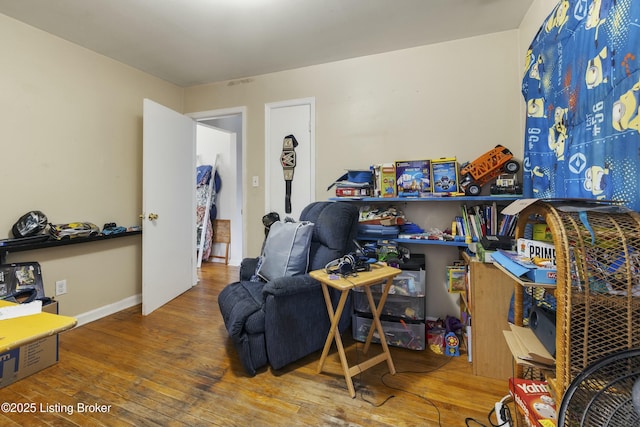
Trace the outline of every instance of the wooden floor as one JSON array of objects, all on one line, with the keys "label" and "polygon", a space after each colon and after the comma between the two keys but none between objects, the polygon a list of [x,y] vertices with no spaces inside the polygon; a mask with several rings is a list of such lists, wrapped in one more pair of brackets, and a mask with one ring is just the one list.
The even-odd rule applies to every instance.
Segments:
[{"label": "wooden floor", "polygon": [[[508,392],[507,382],[472,376],[466,357],[451,358],[430,352],[391,348],[397,374],[389,376],[385,362],[353,378],[357,394],[354,400],[349,396],[334,345],[325,366],[329,373],[316,374],[319,351],[279,371],[263,368],[254,378],[245,375],[226,331],[216,302],[220,289],[237,278],[237,268],[217,263],[204,263],[198,285],[150,315],[142,317],[140,305],[60,334],[59,361],[56,365],[0,390],[0,401],[27,405],[34,413],[0,413],[0,426],[350,426],[465,426],[465,418],[472,417],[489,427],[487,416],[494,404]],[[343,335],[350,361],[362,358],[362,344],[352,340],[350,334]],[[373,345],[369,353],[379,351],[379,345]]]}]

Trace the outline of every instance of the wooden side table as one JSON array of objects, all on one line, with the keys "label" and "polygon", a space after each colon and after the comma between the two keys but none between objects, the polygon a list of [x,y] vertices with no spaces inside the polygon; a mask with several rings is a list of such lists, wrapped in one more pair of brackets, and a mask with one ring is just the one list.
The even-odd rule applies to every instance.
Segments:
[{"label": "wooden side table", "polygon": [[[349,392],[352,398],[356,395],[352,380],[352,377],[367,369],[386,360],[391,375],[396,373],[379,316],[385,302],[394,277],[401,273],[401,270],[392,267],[373,264],[369,272],[359,272],[357,276],[337,277],[331,276],[323,270],[316,270],[309,273],[311,277],[321,282],[323,293],[329,316],[331,320],[331,326],[321,356],[317,372],[321,373],[333,339],[335,341]],[[349,367],[338,327],[338,323],[341,316],[350,290],[360,286],[364,287],[373,317],[373,327],[369,331],[364,348],[364,354],[368,352],[375,328],[379,335],[383,352],[353,367]],[[378,306],[376,306],[369,286],[386,281]],[[337,306],[334,312],[329,292],[328,286],[340,291],[341,295]]]}]

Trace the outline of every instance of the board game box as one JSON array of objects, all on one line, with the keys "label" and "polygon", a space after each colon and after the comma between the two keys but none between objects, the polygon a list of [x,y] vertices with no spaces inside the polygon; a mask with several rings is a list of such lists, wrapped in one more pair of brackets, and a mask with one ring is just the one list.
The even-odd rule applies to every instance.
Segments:
[{"label": "board game box", "polygon": [[397,193],[398,197],[420,197],[428,194],[432,191],[430,171],[430,160],[415,160],[413,161],[397,161],[395,165],[396,175]]},{"label": "board game box", "polygon": [[525,419],[526,425],[532,427],[556,427],[557,423],[557,415],[555,401],[549,392],[546,381],[541,381],[513,378],[509,378],[509,385],[510,392],[519,410]]},{"label": "board game box", "polygon": [[432,180],[433,193],[437,193],[441,194],[448,193],[457,193],[459,184],[458,173],[458,167],[456,158],[442,158],[440,159],[432,159],[431,162]]}]

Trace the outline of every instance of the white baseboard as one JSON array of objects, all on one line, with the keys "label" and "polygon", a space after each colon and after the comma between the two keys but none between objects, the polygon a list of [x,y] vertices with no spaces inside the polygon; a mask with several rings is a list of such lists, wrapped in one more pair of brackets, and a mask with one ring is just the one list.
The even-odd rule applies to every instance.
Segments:
[{"label": "white baseboard", "polygon": [[[230,258],[228,264],[230,266],[240,266],[242,259],[238,259]],[[203,260],[203,264],[204,262],[211,263],[224,263],[224,260],[219,259],[215,258],[209,258],[207,261]]]},{"label": "white baseboard", "polygon": [[74,317],[78,320],[77,326],[80,326],[126,309],[138,304],[141,304],[142,298],[141,294],[137,294],[114,303],[106,305]]}]

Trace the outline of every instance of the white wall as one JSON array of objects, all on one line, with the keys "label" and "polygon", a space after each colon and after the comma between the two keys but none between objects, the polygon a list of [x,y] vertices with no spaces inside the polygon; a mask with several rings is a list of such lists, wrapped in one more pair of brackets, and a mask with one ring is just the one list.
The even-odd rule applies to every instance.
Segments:
[{"label": "white wall", "polygon": [[[460,162],[471,160],[499,143],[507,146],[521,159],[523,150],[520,114],[520,63],[517,30],[347,60],[254,77],[235,82],[224,82],[187,88],[185,92],[185,111],[194,112],[233,107],[241,105],[247,107],[247,151],[245,179],[245,255],[258,256],[263,238],[261,218],[264,214],[265,187],[250,187],[250,176],[257,175],[263,184],[265,175],[264,105],[273,102],[312,97],[316,99],[316,181],[315,200],[325,200],[333,195],[325,188],[347,169],[368,168],[370,164],[399,160],[448,157],[456,156]],[[457,313],[457,296],[447,295],[444,267],[459,256],[454,248],[429,248],[413,246],[412,251],[427,253],[429,290],[427,312],[437,316]],[[450,225],[451,217],[447,207],[429,206],[409,218],[423,226],[444,228]],[[425,220],[439,217],[438,222]],[[444,209],[443,215],[433,215]]]},{"label": "white wall", "polygon": [[[257,255],[264,236],[260,219],[264,213],[264,187],[251,187],[250,176],[257,175],[264,183],[264,103],[316,96],[316,200],[332,196],[324,189],[346,169],[366,167],[370,164],[410,158],[457,156],[459,161],[471,160],[497,143],[507,146],[520,158],[523,151],[520,81],[525,47],[555,2],[548,0],[535,0],[520,29],[243,79],[182,89],[0,14],[0,47],[3,53],[3,65],[0,69],[0,111],[4,124],[0,129],[3,163],[0,175],[6,193],[0,218],[0,237],[7,236],[14,221],[28,210],[40,208],[55,222],[83,220],[104,223],[137,224],[141,210],[142,98],[149,98],[180,112],[197,112],[245,106],[247,152],[244,177],[245,254]],[[38,260],[43,264],[47,293],[53,294],[53,281],[65,278],[69,281],[69,294],[59,298],[62,314],[75,315],[134,296],[140,293],[140,240],[125,242],[98,243],[59,249],[10,254],[9,261]],[[445,311],[436,304],[451,302],[442,292],[444,276],[441,265],[456,255],[443,250],[428,252],[430,282],[435,283],[428,310]],[[442,227],[436,218],[449,216],[430,209],[418,219]]]},{"label": "white wall", "polygon": [[[9,236],[11,226],[25,211],[41,209],[53,224],[87,220],[101,227],[109,221],[125,226],[141,224],[138,216],[142,210],[142,109],[145,97],[182,112],[183,89],[0,14],[0,50],[3,56],[0,68],[0,115],[2,122],[0,129],[1,158],[0,179],[3,191],[3,200],[0,212],[0,239]],[[141,236],[131,236],[115,240],[9,254],[7,262],[38,261],[42,266],[47,296],[54,296],[55,280],[67,279],[69,293],[58,297],[61,314],[76,315],[123,301],[134,301],[141,291]]]}]

